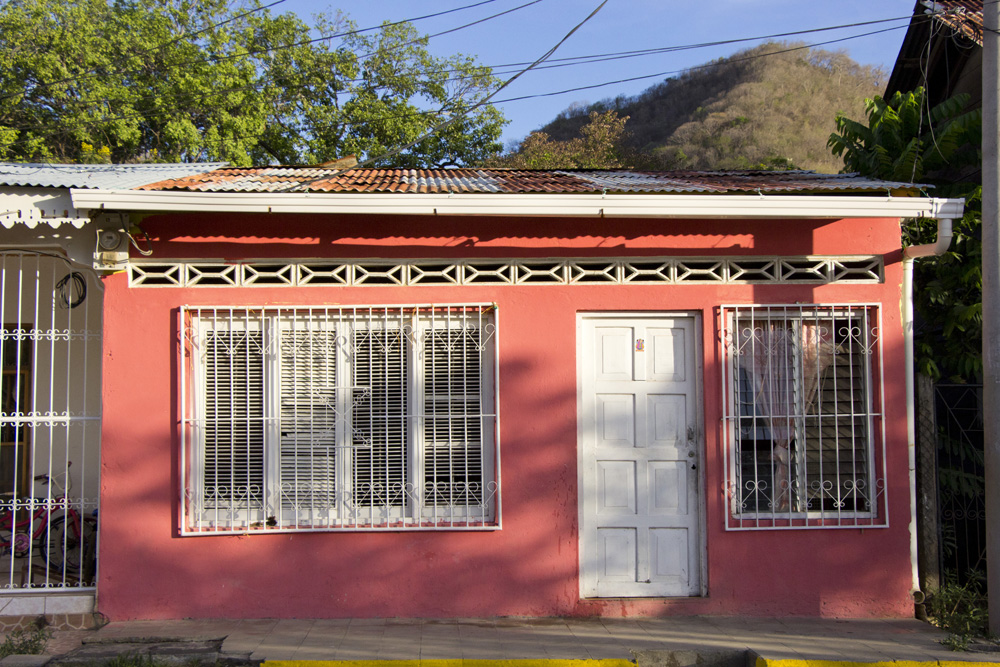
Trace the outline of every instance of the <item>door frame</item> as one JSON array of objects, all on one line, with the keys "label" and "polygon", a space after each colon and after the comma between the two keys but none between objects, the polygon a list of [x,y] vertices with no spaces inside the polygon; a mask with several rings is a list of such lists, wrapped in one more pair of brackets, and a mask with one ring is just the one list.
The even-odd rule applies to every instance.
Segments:
[{"label": "door frame", "polygon": [[611,598],[585,597],[583,589],[584,545],[584,505],[582,501],[584,486],[584,453],[582,444],[584,431],[583,402],[584,345],[585,321],[594,321],[625,318],[634,319],[692,318],[695,333],[692,352],[695,362],[695,410],[697,426],[698,472],[695,476],[697,487],[697,504],[699,515],[697,522],[700,584],[699,596],[704,597],[708,596],[706,466],[707,451],[704,405],[703,311],[680,310],[676,311],[578,311],[576,317],[576,348],[577,476],[577,546],[578,552],[577,567],[578,599],[598,600],[613,599],[664,599],[660,598]]}]

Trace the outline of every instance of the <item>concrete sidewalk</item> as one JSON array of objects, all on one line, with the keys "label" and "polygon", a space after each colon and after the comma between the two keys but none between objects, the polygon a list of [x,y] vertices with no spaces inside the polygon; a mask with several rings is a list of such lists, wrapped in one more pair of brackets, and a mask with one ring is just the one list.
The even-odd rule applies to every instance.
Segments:
[{"label": "concrete sidewalk", "polygon": [[205,620],[112,622],[96,630],[56,630],[45,653],[56,658],[53,664],[74,664],[55,656],[78,655],[101,646],[142,646],[170,640],[219,640],[223,655],[261,661],[477,660],[607,660],[612,659],[637,660],[640,665],[680,667],[697,664],[740,665],[756,663],[757,667],[796,667],[800,662],[835,661],[839,663],[894,662],[898,664],[1000,663],[1000,653],[951,651],[939,643],[946,635],[930,625],[914,620],[762,619],[719,617],[682,617],[655,619],[379,619]]}]

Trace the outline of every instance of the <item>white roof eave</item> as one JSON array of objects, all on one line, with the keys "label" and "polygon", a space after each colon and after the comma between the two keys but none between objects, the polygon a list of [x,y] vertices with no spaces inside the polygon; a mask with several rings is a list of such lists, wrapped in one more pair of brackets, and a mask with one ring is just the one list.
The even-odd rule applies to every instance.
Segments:
[{"label": "white roof eave", "polygon": [[217,212],[405,215],[575,217],[794,219],[881,218],[958,218],[962,216],[965,200],[915,197],[832,195],[765,195],[605,194],[541,194],[431,193],[427,194],[379,193],[255,193],[73,189],[70,196],[76,209],[160,212]]},{"label": "white roof eave", "polygon": [[23,188],[14,191],[6,191],[0,188],[0,226],[9,230],[18,224],[33,228],[46,225],[55,228],[65,225],[81,228],[90,221],[88,211],[76,209],[67,190],[53,189]]}]

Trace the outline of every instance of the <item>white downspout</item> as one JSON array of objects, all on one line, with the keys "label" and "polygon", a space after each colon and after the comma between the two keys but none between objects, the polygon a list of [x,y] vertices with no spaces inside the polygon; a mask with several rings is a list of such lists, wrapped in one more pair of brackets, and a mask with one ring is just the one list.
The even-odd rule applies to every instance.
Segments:
[{"label": "white downspout", "polygon": [[940,256],[949,248],[952,238],[952,218],[938,219],[937,242],[907,247],[903,251],[903,316],[905,367],[905,378],[910,504],[910,520],[909,527],[912,582],[911,587],[915,602],[922,602],[923,595],[920,589],[918,566],[916,469],[916,424],[915,407],[914,336],[913,280],[914,260],[919,257]]}]

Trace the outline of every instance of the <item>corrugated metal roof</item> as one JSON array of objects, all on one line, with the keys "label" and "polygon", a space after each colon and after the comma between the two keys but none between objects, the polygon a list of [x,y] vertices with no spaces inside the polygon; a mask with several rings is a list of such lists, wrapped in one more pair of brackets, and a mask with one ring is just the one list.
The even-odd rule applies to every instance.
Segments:
[{"label": "corrugated metal roof", "polygon": [[117,189],[133,189],[144,184],[187,176],[217,169],[226,166],[224,162],[207,163],[175,163],[116,165],[45,164],[39,163],[0,163],[0,186]]},{"label": "corrugated metal roof", "polygon": [[905,183],[878,181],[851,174],[821,174],[810,171],[649,172],[622,170],[582,170],[428,169],[358,169],[342,170],[313,167],[265,167],[261,168],[225,168],[146,184],[135,188],[141,190],[168,190],[198,192],[291,193],[317,192],[336,193],[506,193],[517,194],[540,193],[568,194],[612,192],[617,193],[791,193],[920,191],[924,186]]}]

